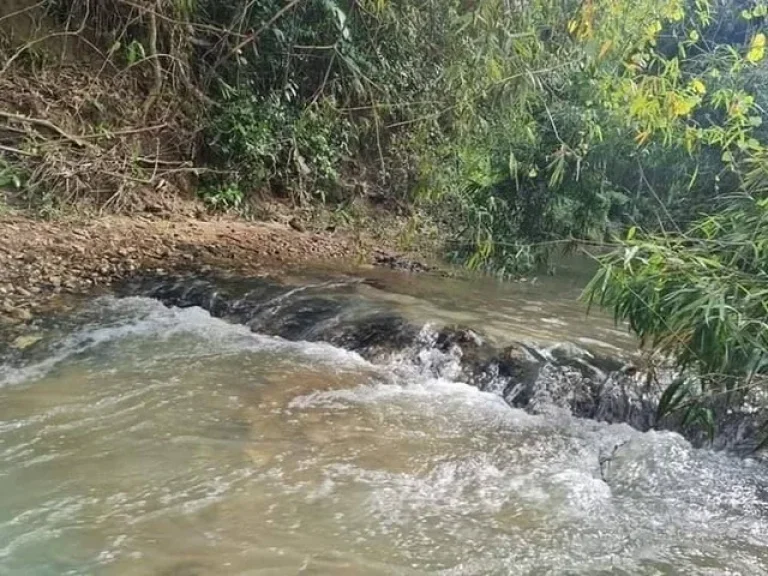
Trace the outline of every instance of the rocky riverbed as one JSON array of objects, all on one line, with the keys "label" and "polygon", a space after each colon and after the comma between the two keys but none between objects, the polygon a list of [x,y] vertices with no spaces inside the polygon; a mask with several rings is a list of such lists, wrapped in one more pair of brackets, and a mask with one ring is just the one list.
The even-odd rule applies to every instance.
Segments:
[{"label": "rocky riverbed", "polygon": [[137,272],[149,271],[158,274],[181,270],[204,270],[210,267],[250,274],[292,266],[322,262],[366,263],[423,272],[427,267],[418,261],[401,257],[396,251],[383,248],[378,240],[336,232],[315,232],[287,224],[224,219],[200,220],[194,219],[174,220],[146,217],[109,216],[86,220],[44,221],[22,217],[0,217],[0,322],[7,327],[28,322],[38,311],[57,306],[70,295],[90,293]]}]

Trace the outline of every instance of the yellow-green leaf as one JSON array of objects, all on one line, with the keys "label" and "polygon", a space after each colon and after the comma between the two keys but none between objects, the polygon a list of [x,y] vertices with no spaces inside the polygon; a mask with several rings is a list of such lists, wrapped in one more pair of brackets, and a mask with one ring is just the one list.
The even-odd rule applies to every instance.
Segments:
[{"label": "yellow-green leaf", "polygon": [[757,33],[752,39],[746,58],[749,62],[756,63],[763,59],[765,55],[766,37],[764,33]]},{"label": "yellow-green leaf", "polygon": [[700,79],[695,79],[691,81],[690,88],[697,94],[702,95],[706,93],[706,86]]},{"label": "yellow-green leaf", "polygon": [[612,40],[606,40],[602,45],[599,52],[598,58],[601,59],[609,52],[612,46]]},{"label": "yellow-green leaf", "polygon": [[673,0],[668,3],[664,10],[664,14],[669,20],[674,21],[681,21],[685,16],[685,12],[683,2],[679,0]]},{"label": "yellow-green leaf", "polygon": [[672,115],[677,116],[684,116],[690,113],[694,106],[694,102],[687,98],[682,97],[674,93],[671,93],[668,98],[669,109]]},{"label": "yellow-green leaf", "polygon": [[503,71],[501,66],[497,60],[492,58],[488,61],[486,66],[488,75],[492,81],[496,82],[500,80],[503,76]]}]

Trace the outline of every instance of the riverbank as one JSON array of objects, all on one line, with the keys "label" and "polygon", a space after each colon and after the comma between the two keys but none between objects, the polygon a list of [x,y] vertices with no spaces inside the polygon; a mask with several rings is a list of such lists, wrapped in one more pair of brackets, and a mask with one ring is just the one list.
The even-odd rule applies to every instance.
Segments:
[{"label": "riverbank", "polygon": [[54,221],[44,221],[24,215],[7,215],[0,218],[0,319],[4,325],[23,323],[68,295],[92,292],[138,272],[160,273],[183,270],[200,270],[216,268],[247,274],[257,274],[290,266],[334,262],[349,264],[413,265],[417,270],[424,267],[400,256],[387,242],[360,231],[314,231],[297,222],[255,222],[229,217],[165,217],[112,215],[93,218],[71,218]]}]

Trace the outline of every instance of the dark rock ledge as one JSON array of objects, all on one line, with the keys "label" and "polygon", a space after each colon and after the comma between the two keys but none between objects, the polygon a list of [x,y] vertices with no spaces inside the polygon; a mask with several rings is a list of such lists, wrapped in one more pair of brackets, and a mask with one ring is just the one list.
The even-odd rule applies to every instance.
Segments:
[{"label": "dark rock ledge", "polygon": [[[657,423],[656,414],[661,390],[625,361],[566,344],[545,348],[519,342],[499,349],[485,341],[480,334],[466,328],[450,326],[428,331],[392,312],[367,305],[356,297],[354,280],[333,290],[309,287],[298,289],[265,279],[228,281],[227,279],[190,277],[145,277],[125,282],[118,290],[119,294],[152,297],[170,306],[186,307],[199,306],[217,317],[247,326],[253,331],[293,340],[322,341],[356,352],[372,362],[390,361],[394,357],[416,364],[439,375],[444,368],[440,362],[424,363],[424,351],[432,351],[451,361],[453,376],[479,388],[502,396],[508,404],[540,415],[563,409],[578,417],[613,423],[625,423],[644,432],[655,427],[679,431],[697,446],[710,445],[702,431],[681,429],[679,419],[669,418]],[[712,447],[747,454],[755,448],[760,419],[757,413],[718,410],[717,435]]]}]

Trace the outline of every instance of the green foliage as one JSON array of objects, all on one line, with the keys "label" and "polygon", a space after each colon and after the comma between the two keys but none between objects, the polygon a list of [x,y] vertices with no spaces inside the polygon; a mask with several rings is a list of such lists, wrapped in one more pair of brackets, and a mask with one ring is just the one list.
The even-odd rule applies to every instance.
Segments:
[{"label": "green foliage", "polygon": [[[366,177],[386,197],[415,203],[450,229],[449,255],[471,267],[503,274],[518,274],[546,261],[552,249],[577,240],[601,241],[616,228],[633,225],[668,230],[686,222],[739,189],[746,174],[741,168],[761,150],[766,76],[758,68],[765,50],[760,5],[712,3],[702,0],[644,0],[632,3],[600,0],[578,3],[538,0],[516,9],[502,0],[415,5],[407,1],[365,3],[352,7],[329,0],[302,3],[261,34],[257,49],[241,50],[218,71],[215,111],[207,140],[210,154],[237,176],[243,190],[265,187],[290,191],[302,201],[343,199],[338,183],[346,166],[341,159],[351,156],[367,164]],[[240,30],[258,27],[281,9],[275,0],[242,4],[203,3],[198,12],[209,22],[237,24]]]},{"label": "green foliage", "polygon": [[601,259],[603,266],[588,288],[589,298],[611,308],[619,321],[627,321],[644,343],[675,358],[681,367],[694,367],[702,373],[729,376],[750,376],[764,369],[767,361],[768,336],[768,200],[744,199],[720,213],[697,222],[683,234],[647,237],[630,232],[622,247]]},{"label": "green foliage", "polygon": [[[488,40],[472,46],[476,60],[485,59],[486,65],[472,67],[486,74],[467,76],[465,113],[470,118],[458,138],[453,133],[450,145],[460,160],[457,181],[463,184],[452,189],[462,209],[456,212],[461,222],[457,254],[473,267],[503,271],[523,269],[546,257],[552,246],[571,239],[602,240],[614,227],[634,224],[652,228],[674,229],[679,221],[686,222],[738,191],[744,176],[743,163],[762,150],[762,86],[767,75],[754,67],[762,59],[760,33],[748,26],[736,37],[722,38],[722,30],[740,14],[732,5],[676,0],[648,0],[632,4],[595,0],[570,9],[537,1],[516,21],[489,17],[468,36]],[[562,36],[540,34],[544,26],[570,31]],[[515,44],[495,42],[498,37],[515,38]],[[478,10],[491,10],[494,2],[486,2]]]},{"label": "green foliage", "polygon": [[128,65],[133,65],[147,57],[146,56],[146,52],[144,47],[142,43],[137,40],[134,40],[125,47],[125,59]]},{"label": "green foliage", "polygon": [[246,184],[256,186],[266,183],[275,173],[279,155],[286,139],[284,132],[290,124],[287,111],[276,98],[264,99],[242,92],[232,92],[225,97],[225,101],[215,109],[208,133],[208,148],[214,156],[213,160],[236,172],[241,180]]},{"label": "green foliage", "polygon": [[305,191],[308,182],[323,194],[325,190],[331,190],[337,185],[340,177],[339,168],[342,156],[348,153],[349,125],[338,116],[330,102],[324,101],[322,103],[305,108],[298,116],[291,127],[291,147],[289,155],[294,165],[293,170],[298,180],[298,190]]},{"label": "green foliage", "polygon": [[222,210],[237,209],[241,208],[244,198],[244,194],[238,185],[234,183],[228,183],[222,184],[216,183],[212,183],[208,185],[204,185],[199,188],[199,195],[208,207],[215,210]]},{"label": "green foliage", "polygon": [[645,346],[670,357],[684,373],[696,377],[684,376],[667,390],[660,408],[664,414],[681,408],[702,407],[702,403],[717,395],[739,400],[750,386],[764,385],[768,359],[768,199],[757,200],[747,197],[733,202],[727,209],[696,222],[685,233],[656,236],[638,234],[633,227],[620,247],[601,259],[601,268],[586,290],[587,301],[612,309],[617,321],[626,321]]},{"label": "green foliage", "polygon": [[229,90],[225,102],[216,108],[208,132],[208,149],[214,161],[236,174],[240,188],[259,189],[277,183],[288,186],[304,200],[313,194],[323,194],[337,184],[339,176],[338,168],[342,154],[346,151],[347,125],[335,118],[335,112],[329,104],[321,103],[301,109],[280,99],[276,95],[263,99],[245,92]]},{"label": "green foliage", "polygon": [[[714,408],[741,403],[747,393],[766,385],[768,342],[768,276],[768,199],[766,135],[763,128],[765,68],[759,65],[764,57],[765,36],[752,26],[754,7],[746,8],[749,24],[740,28],[733,25],[734,18],[743,18],[738,6],[700,4],[652,27],[646,40],[632,53],[622,73],[603,78],[601,85],[608,110],[620,112],[637,145],[641,187],[651,192],[656,221],[647,217],[654,213],[646,203],[635,202],[641,209],[636,222],[658,233],[641,233],[634,227],[612,252],[601,258],[601,268],[586,291],[586,298],[612,310],[617,321],[625,321],[646,347],[673,360],[682,374],[666,389],[659,407],[659,418],[676,413],[683,424],[711,430]],[[676,45],[663,36],[663,30],[674,33]]]},{"label": "green foliage", "polygon": [[25,179],[25,174],[23,170],[13,162],[4,159],[0,156],[0,190],[7,189],[19,190],[23,187]]}]

